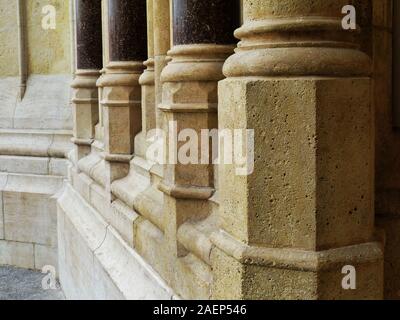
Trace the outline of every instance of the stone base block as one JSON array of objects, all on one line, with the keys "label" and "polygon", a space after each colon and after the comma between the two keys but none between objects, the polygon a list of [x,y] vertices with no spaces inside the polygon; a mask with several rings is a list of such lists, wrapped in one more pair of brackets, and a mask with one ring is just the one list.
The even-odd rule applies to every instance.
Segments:
[{"label": "stone base block", "polygon": [[130,299],[134,300],[151,299],[169,300],[173,298],[174,294],[161,278],[123,239],[116,230],[103,219],[101,215],[82,198],[71,186],[67,185],[58,202],[58,228],[60,281],[67,299],[92,299],[96,300],[105,299],[109,300]]},{"label": "stone base block", "polygon": [[[236,299],[303,300],[324,300],[383,299],[383,255],[381,245],[375,242],[317,252],[292,249],[251,247],[245,245],[233,239],[222,231],[213,235],[213,241],[216,245],[211,256],[214,273],[213,292],[213,299]],[[347,287],[350,278],[345,278],[351,274],[342,272],[346,266],[354,267],[354,288]]]},{"label": "stone base block", "polygon": [[[63,182],[63,176],[48,176],[44,171],[42,175],[6,173],[0,174],[0,238],[1,242],[0,249],[0,265],[10,265],[23,268],[40,269],[46,265],[57,266],[57,221],[56,200],[53,196],[61,189]],[[30,159],[32,164],[40,163],[41,159],[22,158],[17,158],[15,170],[29,167]],[[0,163],[4,160],[12,167],[13,163],[2,157]]]},{"label": "stone base block", "polygon": [[254,130],[254,170],[247,176],[238,176],[236,170],[240,165],[220,165],[219,176],[222,228],[241,242],[276,247],[291,247],[316,251],[368,242],[374,232],[373,205],[373,152],[371,143],[373,139],[372,110],[370,102],[370,80],[366,78],[233,78],[219,82],[219,128],[235,130],[242,129]]}]

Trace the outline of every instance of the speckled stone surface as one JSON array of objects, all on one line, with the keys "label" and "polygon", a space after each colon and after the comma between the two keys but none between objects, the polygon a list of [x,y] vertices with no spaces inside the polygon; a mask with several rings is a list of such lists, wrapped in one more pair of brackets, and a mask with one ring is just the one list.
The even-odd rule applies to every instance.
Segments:
[{"label": "speckled stone surface", "polygon": [[233,34],[235,29],[240,26],[240,0],[211,0],[207,1],[201,0],[175,0],[173,9],[174,15],[174,45],[210,43],[221,44],[233,44],[237,42]]},{"label": "speckled stone surface", "polygon": [[109,34],[110,56],[110,61],[143,61],[147,59],[147,30],[146,7],[146,0],[109,0]]},{"label": "speckled stone surface", "polygon": [[103,65],[102,54],[102,36],[101,5],[101,0],[76,0],[76,4],[77,52],[77,65],[78,69],[101,69]]},{"label": "speckled stone surface", "polygon": [[42,290],[42,280],[45,275],[39,272],[11,267],[0,267],[0,300],[66,300],[61,289],[55,290]]}]

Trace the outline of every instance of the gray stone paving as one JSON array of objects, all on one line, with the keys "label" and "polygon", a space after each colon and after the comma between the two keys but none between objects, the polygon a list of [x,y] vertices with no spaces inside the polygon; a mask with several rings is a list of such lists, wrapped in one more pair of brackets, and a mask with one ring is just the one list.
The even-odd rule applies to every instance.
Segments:
[{"label": "gray stone paving", "polygon": [[39,272],[11,267],[0,267],[0,300],[65,300],[64,296],[61,290],[42,290],[42,280],[45,275]]}]

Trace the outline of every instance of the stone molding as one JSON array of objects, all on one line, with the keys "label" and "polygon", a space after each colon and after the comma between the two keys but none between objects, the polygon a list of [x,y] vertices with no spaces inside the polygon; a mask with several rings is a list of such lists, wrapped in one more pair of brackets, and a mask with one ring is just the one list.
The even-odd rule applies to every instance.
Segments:
[{"label": "stone molding", "polygon": [[[224,66],[224,74],[228,77],[263,76],[368,76],[371,72],[371,62],[369,57],[358,49],[357,37],[360,33],[360,29],[348,31],[343,29],[341,11],[346,1],[326,0],[326,4],[314,4],[307,0],[302,5],[296,0],[296,4],[287,4],[287,10],[284,4],[278,4],[278,0],[271,0],[268,9],[257,10],[259,4],[245,4],[245,21],[242,27],[235,31],[235,36],[241,40],[234,55],[229,58]],[[279,10],[271,10],[280,6]]]},{"label": "stone molding", "polygon": [[381,261],[383,253],[382,243],[376,242],[365,243],[357,245],[321,251],[308,251],[291,248],[273,248],[250,246],[243,243],[235,239],[225,232],[221,230],[212,234],[211,238],[211,242],[230,256],[241,263],[247,265],[256,265],[281,269],[285,269],[316,272],[323,270],[341,269],[345,265],[358,265],[366,263],[373,263]]}]

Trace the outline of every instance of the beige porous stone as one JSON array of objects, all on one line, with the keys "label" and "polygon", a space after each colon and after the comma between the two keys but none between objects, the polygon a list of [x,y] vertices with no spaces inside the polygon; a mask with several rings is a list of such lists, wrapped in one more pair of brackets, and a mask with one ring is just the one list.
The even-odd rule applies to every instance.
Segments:
[{"label": "beige porous stone", "polygon": [[98,90],[96,84],[100,74],[98,70],[76,70],[76,77],[71,86],[73,89],[73,96],[72,100],[73,106],[74,128],[74,134],[73,141],[76,145],[75,150],[76,155],[75,156],[78,161],[90,153],[90,147],[95,137],[95,127],[99,120]]},{"label": "beige porous stone", "polygon": [[[52,1],[42,0],[26,1],[26,12],[29,13],[26,18],[27,30],[27,41],[29,44],[28,51],[29,73],[36,74],[65,74],[70,72],[71,57],[70,56],[70,37],[69,14],[70,10],[68,1],[50,0]],[[45,17],[42,11],[45,6],[50,4],[54,7],[56,14],[56,29],[43,29],[42,22]]]},{"label": "beige porous stone", "polygon": [[7,0],[0,0],[0,8],[1,12],[0,17],[0,30],[3,30],[0,34],[0,42],[2,46],[2,50],[0,52],[0,77],[4,77],[17,76],[18,74],[18,62],[17,64],[18,57],[15,53],[18,49],[18,37],[16,37],[16,27],[18,23],[17,19],[17,2],[11,2]]},{"label": "beige porous stone", "polygon": [[367,78],[351,79],[228,79],[220,83],[220,129],[255,129],[254,172],[248,176],[237,176],[234,165],[220,165],[220,182],[221,212],[223,228],[243,242],[258,244],[264,243],[276,247],[295,247],[312,250],[354,244],[370,240],[373,232],[373,218],[371,214],[373,206],[372,145],[372,112],[368,97],[370,82]]},{"label": "beige porous stone", "polygon": [[[214,277],[212,295],[213,299],[239,299],[310,300],[353,299],[382,299],[383,295],[382,276],[383,269],[382,248],[381,244],[374,242],[322,251],[305,251],[296,249],[280,248],[252,247],[244,245],[223,232],[213,234],[212,241],[216,246],[212,251],[211,256]],[[354,268],[354,274],[355,288],[350,289],[343,285],[347,273],[342,271],[347,266]]]},{"label": "beige porous stone", "polygon": [[133,153],[134,139],[135,135],[140,132],[141,126],[141,111],[140,107],[141,97],[141,91],[138,80],[144,68],[141,63],[131,62],[112,62],[108,65],[106,73],[101,84],[103,87],[103,98],[105,126],[105,151],[111,155],[129,155]]}]

